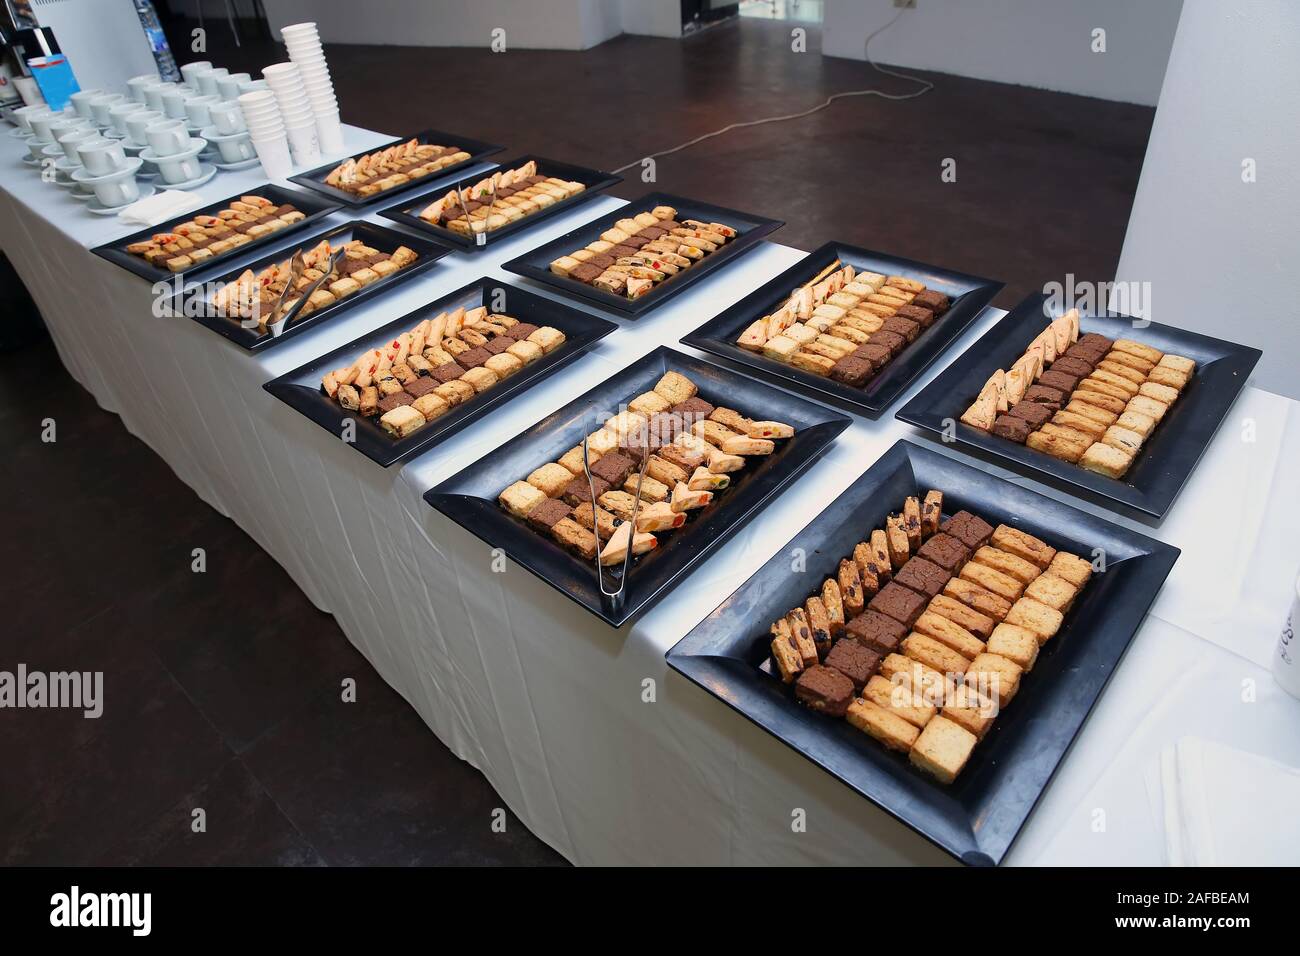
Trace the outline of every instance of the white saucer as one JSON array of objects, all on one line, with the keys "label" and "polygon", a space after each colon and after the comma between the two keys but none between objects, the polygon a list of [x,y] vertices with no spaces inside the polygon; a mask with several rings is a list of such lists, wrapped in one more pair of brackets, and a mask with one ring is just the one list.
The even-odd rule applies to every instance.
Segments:
[{"label": "white saucer", "polygon": [[[132,203],[128,203],[114,207],[104,207],[97,197],[92,197],[85,208],[94,215],[107,216],[115,215]],[[152,195],[156,190],[152,184],[140,184],[138,200],[131,200],[134,202]]]},{"label": "white saucer", "polygon": [[81,201],[87,201],[95,198],[94,192],[85,187],[81,184],[74,183],[74,187],[69,191],[69,195],[74,199]]},{"label": "white saucer", "polygon": [[142,162],[139,158],[128,158],[124,167],[111,173],[96,175],[82,168],[72,173],[72,179],[77,182],[89,185],[100,179],[106,179],[110,177],[118,177],[127,171],[136,172]]},{"label": "white saucer", "polygon": [[228,164],[214,161],[213,164],[217,169],[227,171],[236,171],[251,168],[260,162],[259,157],[255,156],[252,158],[232,164]]},{"label": "white saucer", "polygon": [[109,139],[120,141],[126,138],[127,134],[119,132],[114,128],[104,129],[101,135]]},{"label": "white saucer", "polygon": [[40,165],[40,161],[30,156],[30,153],[21,160],[26,166],[37,167]]},{"label": "white saucer", "polygon": [[19,127],[10,131],[9,135],[15,138],[22,139],[29,139],[34,134],[28,129]]},{"label": "white saucer", "polygon": [[151,180],[166,189],[173,190],[184,190],[196,188],[203,185],[213,178],[217,172],[215,165],[205,162],[200,164],[200,175],[188,181],[180,183],[167,183],[159,176]]}]

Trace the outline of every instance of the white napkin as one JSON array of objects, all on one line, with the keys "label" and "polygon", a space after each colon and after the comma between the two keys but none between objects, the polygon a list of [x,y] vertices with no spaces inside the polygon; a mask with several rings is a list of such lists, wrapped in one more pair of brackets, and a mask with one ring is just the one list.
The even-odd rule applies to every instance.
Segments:
[{"label": "white napkin", "polygon": [[179,190],[166,190],[137,201],[119,212],[118,218],[129,224],[144,226],[151,226],[174,218],[202,205],[204,200],[196,194]]},{"label": "white napkin", "polygon": [[1294,820],[1300,800],[1300,769],[1213,741],[1188,736],[1162,749],[1157,762],[1146,770],[1147,791],[1155,817],[1164,823],[1166,862],[1174,866],[1294,866],[1298,850]]}]

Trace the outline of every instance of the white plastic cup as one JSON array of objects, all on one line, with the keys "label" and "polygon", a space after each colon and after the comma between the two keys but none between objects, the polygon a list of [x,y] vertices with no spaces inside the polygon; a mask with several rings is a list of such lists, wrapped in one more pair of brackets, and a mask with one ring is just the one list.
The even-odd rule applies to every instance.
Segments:
[{"label": "white plastic cup", "polygon": [[341,126],[337,121],[337,113],[332,122],[319,116],[317,118],[317,131],[321,152],[328,154],[338,154],[344,151],[344,140]]},{"label": "white plastic cup", "polygon": [[1272,670],[1274,677],[1283,690],[1294,697],[1300,698],[1300,638],[1297,634],[1297,628],[1300,628],[1300,577],[1298,577],[1294,589],[1291,608],[1284,625],[1275,652],[1272,665]]},{"label": "white plastic cup", "polygon": [[254,140],[254,145],[266,177],[273,180],[285,179],[293,172],[293,165],[288,141],[283,135],[277,138],[263,141]]}]

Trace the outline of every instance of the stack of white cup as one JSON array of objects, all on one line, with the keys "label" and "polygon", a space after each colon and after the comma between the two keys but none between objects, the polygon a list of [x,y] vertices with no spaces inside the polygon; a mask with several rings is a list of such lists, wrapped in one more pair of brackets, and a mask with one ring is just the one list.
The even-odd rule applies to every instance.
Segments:
[{"label": "stack of white cup", "polygon": [[339,153],[343,151],[343,139],[338,107],[329,71],[317,32],[315,23],[308,22],[287,26],[282,29],[282,37],[288,49],[290,60],[298,66],[304,87],[315,115],[320,147],[325,153]]},{"label": "stack of white cup", "polygon": [[292,61],[266,67],[262,72],[274,95],[280,111],[295,165],[306,166],[317,164],[321,157],[317,136],[314,114],[302,82],[298,68]]},{"label": "stack of white cup", "polygon": [[283,179],[292,173],[293,164],[285,128],[273,90],[258,90],[238,96],[238,101],[255,150],[268,179]]}]

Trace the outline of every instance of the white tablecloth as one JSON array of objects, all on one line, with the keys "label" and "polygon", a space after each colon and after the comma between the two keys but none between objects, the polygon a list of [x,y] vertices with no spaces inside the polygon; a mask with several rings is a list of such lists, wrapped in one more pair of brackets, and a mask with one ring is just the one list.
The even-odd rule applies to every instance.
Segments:
[{"label": "white tablecloth", "polygon": [[[20,163],[21,145],[0,135],[3,246],[38,303],[68,371],[211,505],[232,518],[273,555],[451,749],[483,772],[516,814],[539,836],[576,863],[942,863],[950,858],[666,667],[663,654],[812,518],[806,501],[828,502],[909,430],[891,418],[855,423],[788,493],[633,625],[612,630],[517,567],[495,575],[486,546],[424,504],[421,493],[654,347],[670,344],[803,255],[770,242],[639,322],[626,322],[582,359],[438,447],[403,466],[383,470],[264,392],[261,384],[485,273],[515,281],[498,264],[621,204],[603,197],[477,257],[453,254],[421,278],[262,355],[250,355],[190,320],[153,318],[149,284],[85,250],[132,230],[88,214],[79,203]],[[1277,690],[1266,667],[1300,559],[1294,476],[1300,473],[1300,423],[1294,402],[1248,388],[1157,535],[1185,552],[1129,654],[1010,855],[1011,863],[1161,862],[1164,840],[1142,787],[1143,771],[1164,746],[1189,733],[1300,766],[1300,703]],[[223,173],[201,190],[208,202],[257,186],[259,176]],[[999,317],[990,309],[948,354],[956,355]],[[382,140],[377,134],[349,129],[349,152]],[[795,807],[807,812],[807,832],[791,832]],[[1109,825],[1096,832],[1099,808]]]}]

